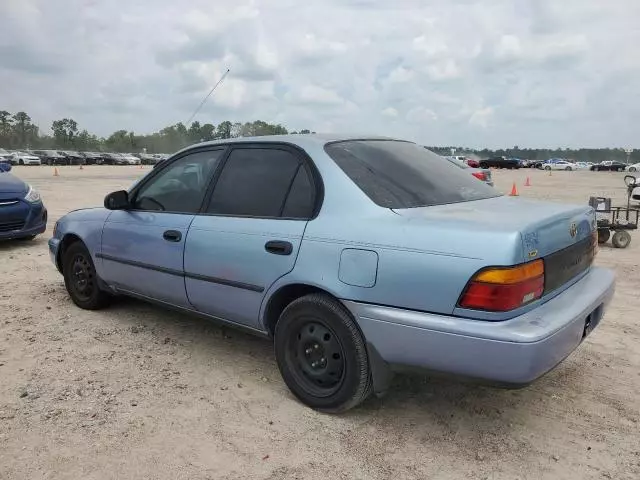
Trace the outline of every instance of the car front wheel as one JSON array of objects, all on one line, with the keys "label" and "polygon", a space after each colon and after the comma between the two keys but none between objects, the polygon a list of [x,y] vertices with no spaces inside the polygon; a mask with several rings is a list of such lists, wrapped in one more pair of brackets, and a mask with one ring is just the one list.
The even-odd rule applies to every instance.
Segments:
[{"label": "car front wheel", "polygon": [[90,254],[86,247],[81,242],[77,242],[70,245],[64,253],[63,262],[63,275],[66,288],[73,302],[80,308],[90,310],[97,310],[106,307],[110,299],[110,295],[106,292],[99,289],[98,277]]},{"label": "car front wheel", "polygon": [[573,169],[569,166],[568,166],[564,169],[567,171],[571,171]]},{"label": "car front wheel", "polygon": [[635,172],[637,171],[636,167],[630,167],[629,170],[629,172]]},{"label": "car front wheel", "polygon": [[551,170],[551,167],[547,165],[547,166],[544,167],[545,170]]},{"label": "car front wheel", "polygon": [[372,388],[370,367],[365,342],[355,322],[346,308],[331,297],[321,294],[312,294],[297,299],[285,308],[278,321],[275,331],[275,350],[278,366],[285,382],[293,394],[302,402],[312,408],[323,412],[332,413],[343,412],[358,405],[370,395]]}]

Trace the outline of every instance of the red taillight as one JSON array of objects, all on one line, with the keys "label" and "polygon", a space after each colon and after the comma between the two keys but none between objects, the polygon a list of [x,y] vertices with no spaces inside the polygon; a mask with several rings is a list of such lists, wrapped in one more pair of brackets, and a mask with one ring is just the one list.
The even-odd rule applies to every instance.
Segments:
[{"label": "red taillight", "polygon": [[514,267],[500,267],[484,269],[476,274],[469,282],[459,302],[460,307],[470,309],[501,312],[513,310],[525,305],[541,297],[544,290],[544,264],[542,260],[531,262]]},{"label": "red taillight", "polygon": [[472,175],[482,181],[486,181],[486,176],[484,172],[473,172]]}]

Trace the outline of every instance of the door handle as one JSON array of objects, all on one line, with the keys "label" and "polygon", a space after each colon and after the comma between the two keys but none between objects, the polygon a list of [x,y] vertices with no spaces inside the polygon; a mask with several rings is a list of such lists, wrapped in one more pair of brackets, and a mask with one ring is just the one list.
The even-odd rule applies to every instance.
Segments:
[{"label": "door handle", "polygon": [[277,241],[273,240],[275,241],[270,241],[265,244],[265,250],[270,253],[278,255],[290,255],[293,250],[293,246],[290,242],[284,241]]},{"label": "door handle", "polygon": [[174,230],[168,230],[163,233],[163,238],[168,241],[173,242],[180,242],[182,236],[181,232]]}]

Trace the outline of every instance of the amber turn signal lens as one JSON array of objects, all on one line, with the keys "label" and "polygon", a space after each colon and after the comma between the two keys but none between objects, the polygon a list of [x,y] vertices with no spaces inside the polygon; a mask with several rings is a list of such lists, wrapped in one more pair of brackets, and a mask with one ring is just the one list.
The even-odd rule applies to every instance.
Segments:
[{"label": "amber turn signal lens", "polygon": [[496,267],[484,270],[474,276],[473,281],[485,283],[504,284],[514,284],[538,277],[544,274],[544,265],[543,260],[539,259],[532,262],[513,267],[503,268]]}]

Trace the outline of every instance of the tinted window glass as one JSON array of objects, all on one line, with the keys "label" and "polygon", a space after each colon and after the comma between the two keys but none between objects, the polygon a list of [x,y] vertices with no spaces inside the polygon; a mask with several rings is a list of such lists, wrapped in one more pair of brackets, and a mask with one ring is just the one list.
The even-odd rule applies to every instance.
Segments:
[{"label": "tinted window glass", "polygon": [[300,165],[286,200],[282,216],[289,218],[309,218],[313,215],[314,201],[314,189],[308,173],[304,165]]},{"label": "tinted window glass", "polygon": [[208,184],[224,150],[222,149],[190,154],[175,161],[139,190],[134,201],[134,208],[145,210],[154,210],[183,213],[196,213],[200,209]]},{"label": "tinted window glass", "polygon": [[463,202],[493,197],[500,195],[492,188],[461,169],[425,148],[409,142],[371,140],[369,141],[347,141],[328,144],[324,147],[328,154],[363,192],[377,205],[388,208],[406,208]]},{"label": "tinted window glass", "polygon": [[207,211],[209,213],[242,216],[271,217],[277,217],[281,216],[285,200],[301,162],[289,151],[274,149],[236,148],[231,153],[223,169],[214,189]]}]

